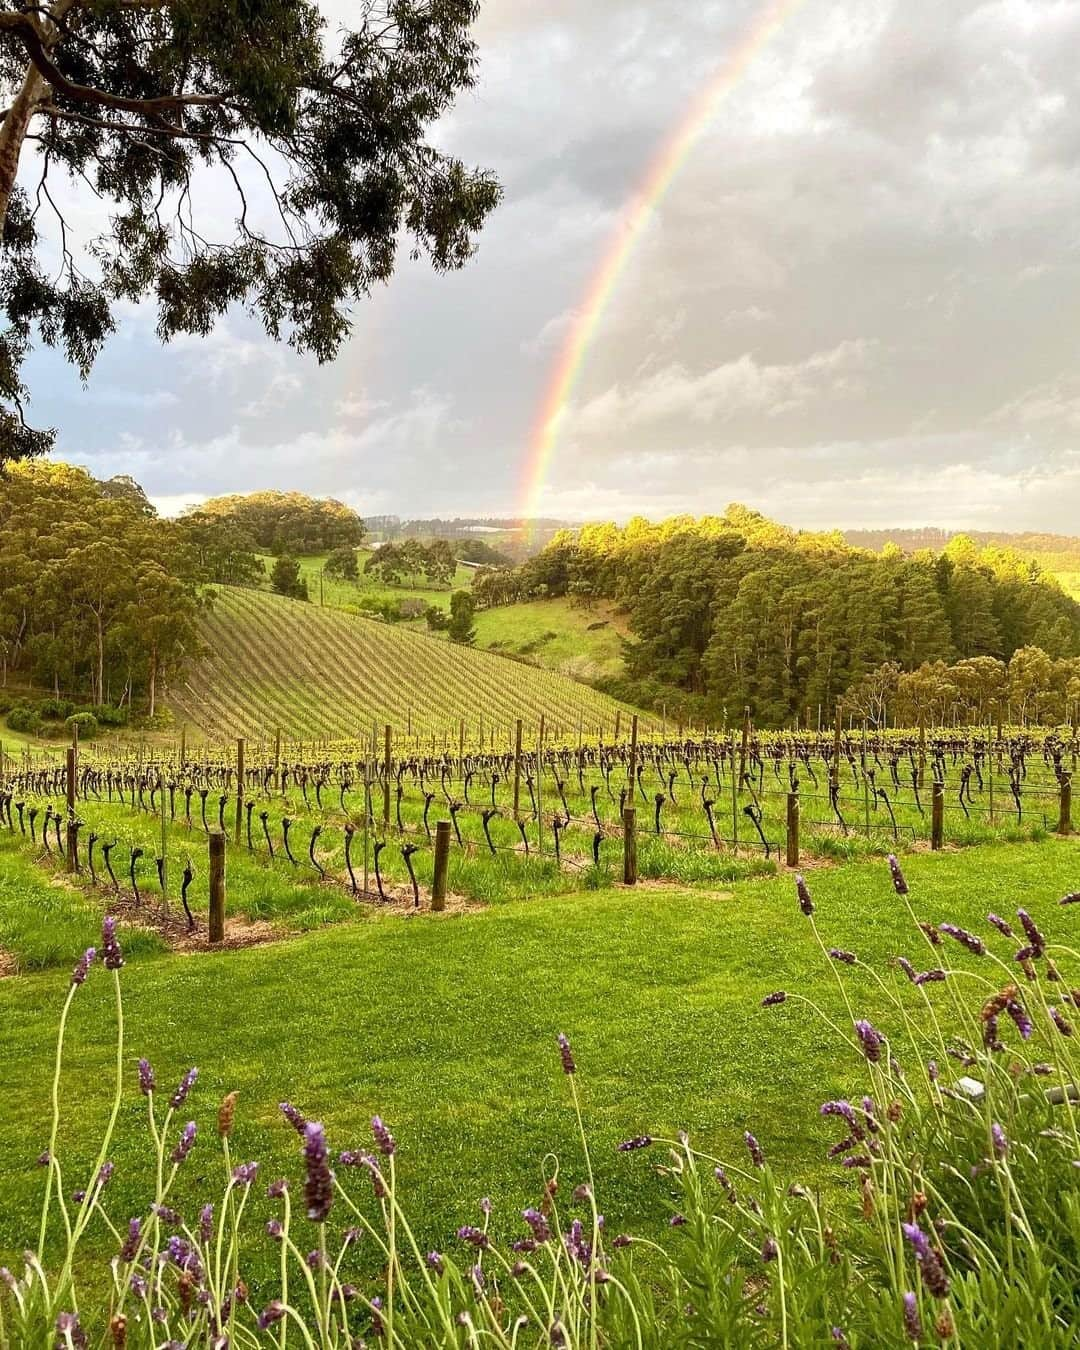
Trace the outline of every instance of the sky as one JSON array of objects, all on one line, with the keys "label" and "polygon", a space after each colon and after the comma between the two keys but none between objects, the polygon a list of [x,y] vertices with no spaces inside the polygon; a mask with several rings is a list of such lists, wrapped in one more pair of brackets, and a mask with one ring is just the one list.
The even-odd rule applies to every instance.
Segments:
[{"label": "sky", "polygon": [[[477,27],[479,83],[434,133],[440,145],[497,173],[505,194],[464,271],[441,277],[403,253],[396,278],[354,311],[352,334],[335,363],[321,367],[268,340],[239,312],[208,336],[157,344],[152,310],[129,306],[85,386],[49,352],[31,358],[32,419],[59,428],[57,455],[103,476],[128,472],[169,512],[208,495],[273,487],[337,496],[366,514],[505,515],[525,507],[570,520],[716,512],[737,500],[793,525],[814,528],[893,525],[1076,532],[1080,487],[1080,0],[797,0],[712,113],[666,193],[645,218],[562,406],[547,472],[534,498],[524,491],[549,388],[598,270],[633,221],[643,177],[713,79],[777,4],[762,0],[487,0]],[[322,0],[330,28],[349,20],[350,0]],[[227,221],[230,204],[208,184],[208,209]]]}]

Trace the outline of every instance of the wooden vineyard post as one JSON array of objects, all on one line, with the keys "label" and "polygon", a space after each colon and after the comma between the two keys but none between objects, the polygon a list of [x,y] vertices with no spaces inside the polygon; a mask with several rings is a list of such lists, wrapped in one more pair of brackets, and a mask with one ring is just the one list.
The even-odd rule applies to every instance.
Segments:
[{"label": "wooden vineyard post", "polygon": [[465,719],[461,718],[459,722],[459,768],[464,779],[464,760],[465,748],[466,728]]},{"label": "wooden vineyard post", "polygon": [[865,832],[868,839],[871,833],[871,805],[869,779],[867,773],[867,724],[864,719],[862,729],[861,763],[863,782]]},{"label": "wooden vineyard post", "polygon": [[917,777],[919,788],[923,787],[925,778],[926,756],[926,732],[924,715],[920,715],[919,722],[919,751]]},{"label": "wooden vineyard post", "polygon": [[392,736],[391,726],[386,724],[384,734],[384,790],[383,813],[384,829],[389,832],[391,816],[391,758]]},{"label": "wooden vineyard post", "polygon": [[788,867],[798,867],[800,860],[800,853],[799,832],[800,816],[799,795],[797,791],[793,790],[787,793],[786,855],[786,862]]},{"label": "wooden vineyard post", "polygon": [[181,728],[179,756],[179,767],[182,775],[186,764],[187,753],[186,755],[186,723]]},{"label": "wooden vineyard post", "polygon": [[516,721],[514,743],[514,768],[513,791],[513,815],[515,822],[519,821],[520,786],[521,770],[522,732],[522,721],[519,717]]},{"label": "wooden vineyard post", "polygon": [[274,763],[274,770],[276,776],[280,773],[282,750],[282,733],[279,726],[276,730],[275,740]]},{"label": "wooden vineyard post", "polygon": [[1061,835],[1068,835],[1072,833],[1071,812],[1071,776],[1063,773],[1060,783],[1059,814],[1057,833]]},{"label": "wooden vineyard post", "polygon": [[537,742],[537,777],[536,789],[537,811],[537,849],[540,854],[543,850],[543,751],[545,735],[545,716],[542,712],[540,718]]},{"label": "wooden vineyard post", "polygon": [[167,900],[168,892],[168,817],[166,795],[166,785],[164,764],[159,770],[160,822],[161,888],[163,901]]},{"label": "wooden vineyard post", "polygon": [[636,811],[635,806],[626,806],[623,813],[624,851],[623,880],[625,885],[635,885],[637,881]]},{"label": "wooden vineyard post", "polygon": [[77,765],[75,745],[67,750],[66,779],[66,790],[68,815],[66,830],[66,872],[71,873],[76,871],[76,841],[77,835],[75,823],[76,777]]},{"label": "wooden vineyard post", "polygon": [[376,734],[373,729],[370,744],[365,737],[364,772],[363,856],[363,894],[367,896],[369,884],[370,825],[372,814],[371,771],[372,755],[374,751]]},{"label": "wooden vineyard post", "polygon": [[944,784],[935,779],[932,785],[931,848],[935,851],[941,850],[943,846],[944,822]]},{"label": "wooden vineyard post", "polygon": [[432,896],[432,910],[441,913],[445,908],[448,866],[450,849],[451,823],[447,820],[439,820],[436,825],[436,833],[434,855],[434,866]]},{"label": "wooden vineyard post", "polygon": [[991,738],[991,724],[987,722],[987,738],[986,742],[987,752],[986,756],[989,798],[989,816],[991,829],[994,823],[994,782],[995,764],[993,746]]},{"label": "wooden vineyard post", "polygon": [[636,713],[632,718],[631,731],[631,742],[629,768],[629,781],[630,801],[634,799],[637,786],[638,721]]},{"label": "wooden vineyard post", "polygon": [[740,781],[737,775],[736,746],[736,734],[733,727],[731,734],[731,769],[732,791],[732,838],[733,850],[737,849],[738,839],[738,800]]},{"label": "wooden vineyard post", "polygon": [[238,846],[242,843],[242,833],[244,802],[245,752],[245,738],[239,737],[236,744],[236,770],[237,776],[235,818],[235,841]]},{"label": "wooden vineyard post", "polygon": [[741,745],[740,750],[737,781],[740,787],[744,779],[747,759],[751,724],[750,707],[746,706],[744,710]]},{"label": "wooden vineyard post", "polygon": [[842,704],[838,703],[836,709],[836,718],[835,723],[832,759],[830,773],[830,781],[834,788],[839,786],[840,770],[840,761],[842,730],[842,719],[843,715]]},{"label": "wooden vineyard post", "polygon": [[621,710],[617,709],[615,715],[614,735],[613,739],[616,744],[618,743],[620,736],[621,714]]},{"label": "wooden vineyard post", "polygon": [[209,861],[208,865],[209,885],[209,940],[212,945],[224,940],[225,926],[226,873],[226,836],[220,829],[214,828],[209,831],[208,839]]}]

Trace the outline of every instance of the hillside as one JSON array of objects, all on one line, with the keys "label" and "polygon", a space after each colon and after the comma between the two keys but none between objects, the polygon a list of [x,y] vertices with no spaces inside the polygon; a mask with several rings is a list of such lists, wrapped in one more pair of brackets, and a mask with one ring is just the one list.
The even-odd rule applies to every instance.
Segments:
[{"label": "hillside", "polygon": [[236,736],[271,737],[278,728],[292,738],[348,738],[370,729],[373,723],[391,723],[395,731],[456,736],[461,718],[474,744],[482,715],[485,727],[504,737],[518,716],[534,729],[542,713],[553,736],[575,734],[580,718],[594,736],[601,725],[610,736],[620,704],[564,676],[389,625],[254,590],[222,587],[200,622],[200,636],[208,651],[170,691],[170,701],[178,720],[212,738]]},{"label": "hillside", "polygon": [[926,527],[917,529],[858,529],[842,531],[845,541],[853,547],[879,552],[889,542],[909,554],[926,548],[940,553],[957,534],[965,535],[981,548],[1007,548],[1038,563],[1044,572],[1054,575],[1069,595],[1080,598],[1080,537],[1036,532],[994,532],[971,530],[962,531]]}]

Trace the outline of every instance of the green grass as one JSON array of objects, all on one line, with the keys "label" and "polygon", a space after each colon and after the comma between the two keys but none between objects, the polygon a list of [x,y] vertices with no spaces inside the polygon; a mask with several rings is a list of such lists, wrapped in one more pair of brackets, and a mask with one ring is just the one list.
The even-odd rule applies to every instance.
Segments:
[{"label": "green grass", "polygon": [[588,682],[620,675],[623,671],[622,637],[626,633],[625,620],[606,601],[587,608],[574,605],[568,598],[528,602],[482,611],[476,617],[477,645],[491,650],[525,657],[536,664]]},{"label": "green grass", "polygon": [[[359,549],[357,553],[359,577],[356,582],[336,580],[322,575],[327,555],[307,555],[298,559],[301,576],[308,584],[310,601],[335,608],[348,609],[364,598],[397,601],[408,599],[420,599],[426,604],[448,611],[452,589],[470,589],[474,569],[459,564],[452,585],[434,586],[404,582],[400,585],[388,586],[373,576],[365,574],[364,567],[371,555],[371,550]],[[270,576],[275,559],[269,555],[259,555],[266,572],[265,588],[270,589]]]},{"label": "green grass", "polygon": [[[515,1230],[520,1207],[538,1200],[540,1158],[550,1149],[562,1156],[567,1193],[582,1175],[553,1037],[563,1029],[574,1044],[603,1209],[612,1229],[662,1234],[668,1193],[661,1177],[614,1152],[618,1138],[688,1128],[701,1146],[735,1156],[745,1128],[753,1129],[783,1173],[851,1188],[855,1181],[821,1161],[828,1130],[815,1114],[819,1101],[848,1091],[858,1075],[828,1031],[800,1004],[762,1011],[759,999],[776,987],[804,993],[840,1020],[844,1005],[786,879],[741,882],[718,894],[645,886],[510,903],[462,916],[338,927],[274,946],[218,954],[144,959],[123,971],[130,1073],[116,1150],[113,1213],[136,1213],[148,1197],[134,1059],[147,1053],[167,1087],[193,1062],[201,1069],[190,1112],[208,1133],[223,1093],[241,1091],[233,1157],[261,1159],[264,1177],[299,1174],[297,1137],[277,1120],[276,1102],[286,1097],[326,1124],[334,1148],[365,1146],[371,1114],[381,1111],[397,1137],[407,1204],[425,1244],[448,1244],[457,1225],[475,1220],[480,1196],[492,1195],[498,1228]],[[51,973],[0,981],[0,1259],[10,1259],[30,1239],[42,1178],[33,1161],[43,1147],[53,1038],[67,974]],[[1051,841],[912,858],[905,863],[917,915],[985,930],[987,909],[1011,916],[1021,904],[1057,939],[1070,942],[1078,911],[1057,908],[1059,896],[1077,888],[1080,861],[1073,841]],[[929,964],[881,861],[817,871],[810,878],[823,938],[879,965],[902,953]],[[99,970],[77,998],[70,1029],[61,1150],[68,1179],[89,1167],[108,1106],[114,1023],[107,983]],[[867,975],[855,970],[847,980],[857,1013],[894,1030],[889,1002]],[[203,1146],[184,1176],[177,1207],[191,1209]],[[267,1274],[274,1257],[268,1242],[254,1253],[255,1268]],[[955,944],[944,953],[951,965],[974,964]],[[933,1001],[947,1010],[950,987],[932,986]],[[981,1002],[982,987],[963,980],[955,988]],[[113,1240],[99,1230],[92,1242],[107,1257]],[[887,984],[904,989],[901,975],[880,970]],[[1010,945],[991,934],[995,948],[1008,956]]]},{"label": "green grass", "polygon": [[494,655],[441,641],[422,633],[252,589],[221,587],[201,623],[206,652],[170,690],[170,702],[179,719],[213,739],[241,736],[272,741],[278,727],[291,739],[354,738],[389,721],[398,735],[434,735],[456,749],[460,722],[465,721],[470,748],[476,744],[482,718],[488,735],[497,734],[499,748],[507,746],[516,717],[535,729],[543,713],[552,736],[576,728],[580,719],[594,731],[603,723],[610,737],[619,708],[627,726],[629,710],[596,691],[556,673],[510,663]]}]

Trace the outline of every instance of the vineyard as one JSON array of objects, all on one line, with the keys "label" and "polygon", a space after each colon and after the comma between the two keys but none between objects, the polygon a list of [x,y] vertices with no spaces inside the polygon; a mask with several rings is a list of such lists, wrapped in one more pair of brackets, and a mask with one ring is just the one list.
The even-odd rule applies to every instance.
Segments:
[{"label": "vineyard", "polygon": [[[353,917],[454,906],[459,907],[650,880],[715,886],[816,862],[1001,841],[1029,840],[1071,831],[1071,782],[1078,746],[1073,733],[1011,731],[808,735],[743,733],[675,740],[643,737],[634,721],[619,741],[546,742],[520,722],[510,743],[411,749],[394,742],[388,727],[361,740],[323,744],[303,758],[298,741],[259,751],[245,743],[190,759],[80,756],[74,776],[55,757],[36,761],[28,753],[0,790],[4,848],[30,849],[83,884],[123,900],[129,916],[179,942],[205,943],[212,891],[207,838],[228,836],[228,918],[236,926],[268,923],[274,931],[308,929]],[[12,911],[5,911],[0,943],[21,964],[68,958],[70,952],[38,951]],[[443,839],[442,884],[437,883],[439,834]]]},{"label": "vineyard", "polygon": [[356,736],[362,728],[390,723],[398,735],[451,736],[455,744],[462,719],[476,735],[482,718],[488,737],[494,734],[502,745],[516,718],[545,719],[553,731],[567,732],[582,725],[593,735],[605,727],[610,737],[618,714],[625,722],[628,708],[564,676],[374,621],[252,589],[221,587],[200,621],[200,637],[207,650],[170,693],[176,717],[213,740],[239,736],[272,740],[280,728],[296,739],[342,739]]}]

